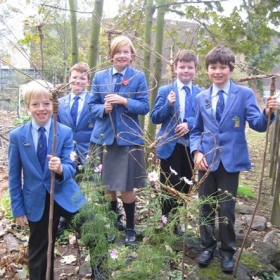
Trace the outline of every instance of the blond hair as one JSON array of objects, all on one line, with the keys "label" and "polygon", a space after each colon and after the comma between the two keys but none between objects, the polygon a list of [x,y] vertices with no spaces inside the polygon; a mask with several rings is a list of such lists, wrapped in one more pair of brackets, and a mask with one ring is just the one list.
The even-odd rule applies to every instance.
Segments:
[{"label": "blond hair", "polygon": [[37,79],[38,80],[34,80],[24,85],[23,90],[23,100],[26,107],[27,108],[29,107],[31,99],[43,96],[50,100],[52,99],[52,94],[50,90],[51,89],[53,88],[53,85],[50,83],[46,81]]},{"label": "blond hair", "polygon": [[130,49],[131,49],[132,57],[133,59],[136,55],[136,51],[131,40],[126,36],[123,36],[123,35],[114,38],[111,43],[110,50],[110,59],[113,59],[114,56],[118,50],[124,46],[129,45]]}]

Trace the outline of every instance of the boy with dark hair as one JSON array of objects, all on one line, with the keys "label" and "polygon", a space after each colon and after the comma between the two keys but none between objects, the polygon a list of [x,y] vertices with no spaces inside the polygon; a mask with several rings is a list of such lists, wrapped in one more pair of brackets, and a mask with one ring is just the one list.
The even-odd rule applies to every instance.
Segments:
[{"label": "boy with dark hair", "polygon": [[262,133],[267,130],[268,118],[272,112],[271,122],[275,117],[273,112],[277,109],[277,101],[275,97],[268,97],[263,113],[259,110],[254,93],[251,89],[236,84],[229,79],[234,69],[235,57],[232,51],[219,44],[206,55],[206,67],[208,75],[213,83],[208,89],[201,92],[196,96],[196,112],[194,124],[190,138],[190,144],[191,152],[194,157],[195,168],[199,170],[198,179],[204,178],[199,185],[198,193],[203,202],[200,212],[200,231],[202,252],[197,259],[198,264],[207,266],[213,258],[217,243],[215,236],[215,210],[218,209],[219,227],[219,236],[221,243],[219,250],[221,257],[221,269],[226,272],[232,272],[234,268],[235,238],[234,224],[235,220],[235,199],[237,192],[239,175],[240,171],[249,170],[251,166],[245,134],[246,122],[248,122],[250,128]]},{"label": "boy with dark hair", "polygon": [[[195,96],[202,90],[194,85],[193,81],[197,65],[197,56],[193,51],[185,50],[180,50],[177,54],[174,61],[174,71],[177,76],[176,81],[167,85],[160,87],[158,93],[155,104],[150,116],[153,124],[162,124],[157,136],[160,140],[156,146],[157,156],[160,160],[160,165],[161,169],[160,180],[161,184],[167,184],[173,187],[178,191],[185,193],[189,193],[190,185],[182,178],[184,177],[190,181],[192,177],[193,163],[191,159],[189,147],[189,137],[193,124],[195,112]],[[171,211],[176,209],[177,203],[175,198],[170,198],[163,201],[162,206],[162,215],[168,215]],[[180,234],[184,234],[184,228],[176,224],[175,229],[175,233]]]}]

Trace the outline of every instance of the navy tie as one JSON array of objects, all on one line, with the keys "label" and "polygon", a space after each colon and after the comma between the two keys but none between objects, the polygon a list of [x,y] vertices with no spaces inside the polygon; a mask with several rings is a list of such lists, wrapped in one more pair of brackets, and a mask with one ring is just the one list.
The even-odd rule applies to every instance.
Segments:
[{"label": "navy tie", "polygon": [[191,94],[190,89],[188,86],[184,86],[183,89],[184,89],[186,93],[185,106],[185,117],[187,117],[191,116],[192,108],[192,98]]},{"label": "navy tie", "polygon": [[37,149],[37,156],[41,166],[42,170],[43,171],[44,171],[44,167],[47,155],[47,140],[45,132],[46,131],[44,127],[41,127],[38,129],[39,135]]},{"label": "navy tie", "polygon": [[223,92],[225,91],[221,90],[216,94],[220,97],[219,98],[217,103],[216,112],[216,120],[220,123],[221,118],[223,113],[224,107],[224,99]]},{"label": "navy tie", "polygon": [[121,82],[122,74],[120,73],[115,73],[114,75],[116,78],[115,86],[114,88],[114,92],[119,92],[121,86]]},{"label": "navy tie", "polygon": [[74,123],[76,126],[78,112],[79,102],[80,97],[79,96],[75,96],[74,99],[74,101],[72,105],[70,113]]}]

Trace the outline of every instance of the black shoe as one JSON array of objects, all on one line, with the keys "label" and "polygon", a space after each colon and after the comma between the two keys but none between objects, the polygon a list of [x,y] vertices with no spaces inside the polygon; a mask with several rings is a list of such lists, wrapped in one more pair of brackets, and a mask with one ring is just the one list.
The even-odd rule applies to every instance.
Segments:
[{"label": "black shoe", "polygon": [[211,260],[212,260],[214,255],[213,256],[213,252],[207,250],[200,253],[200,254],[197,259],[196,262],[201,265],[206,266],[210,264]]},{"label": "black shoe", "polygon": [[134,230],[130,229],[126,229],[125,234],[126,234],[124,244],[127,245],[132,245],[136,243],[136,234]]},{"label": "black shoe", "polygon": [[186,233],[185,228],[184,226],[177,224],[176,224],[174,228],[174,234],[180,236],[184,235]]},{"label": "black shoe", "polygon": [[234,268],[234,266],[235,264],[232,256],[228,257],[230,256],[223,256],[221,259],[221,269],[225,272],[232,272]]},{"label": "black shoe", "polygon": [[119,217],[116,223],[116,228],[120,231],[124,231],[126,228],[122,220],[123,219],[119,219]]},{"label": "black shoe", "polygon": [[59,221],[59,225],[58,225],[56,237],[58,238],[63,234],[64,230],[69,229],[71,228],[70,224],[67,220],[62,217],[61,217]]}]

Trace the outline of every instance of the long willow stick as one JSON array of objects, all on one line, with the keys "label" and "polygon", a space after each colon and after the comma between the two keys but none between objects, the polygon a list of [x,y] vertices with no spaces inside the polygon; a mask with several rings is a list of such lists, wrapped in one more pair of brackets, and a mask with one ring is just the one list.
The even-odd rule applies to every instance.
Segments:
[{"label": "long willow stick", "polygon": [[[237,269],[245,244],[253,223],[255,215],[257,211],[260,201],[262,190],[263,181],[266,156],[268,144],[269,128],[271,116],[271,114],[269,114],[268,119],[268,121],[266,133],[266,137],[264,150],[262,163],[261,176],[259,184],[258,196],[257,200],[252,216],[249,227],[248,228],[242,243],[242,245],[240,249],[240,252],[237,257],[233,273],[233,275],[235,278]],[[274,75],[271,79],[270,94],[272,97],[275,93],[275,89],[276,79]]]},{"label": "long willow stick", "polygon": [[[53,248],[53,222],[54,202],[54,198],[55,176],[55,172],[51,170],[51,176],[50,197],[49,215],[48,236],[48,240],[47,261],[47,265],[46,280],[50,280],[51,270],[52,246]],[[57,133],[57,124],[58,102],[58,94],[57,94],[59,89],[55,89],[52,93],[53,118],[54,127],[53,132],[52,152],[52,156],[55,156],[56,147]]]}]

